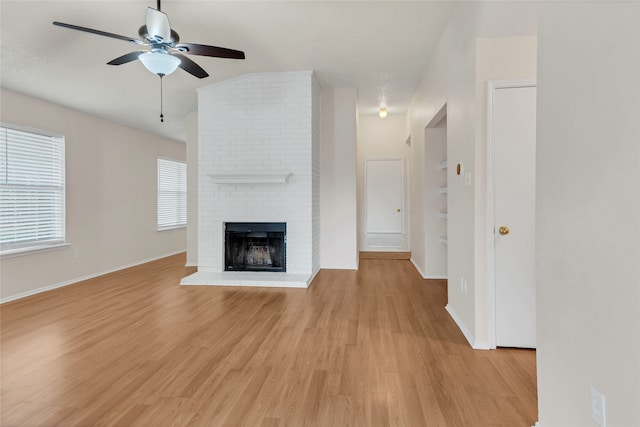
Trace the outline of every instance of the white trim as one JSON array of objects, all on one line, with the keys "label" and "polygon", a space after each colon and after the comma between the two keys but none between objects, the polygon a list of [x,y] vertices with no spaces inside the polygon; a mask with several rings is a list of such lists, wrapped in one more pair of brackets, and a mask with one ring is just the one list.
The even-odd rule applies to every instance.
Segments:
[{"label": "white trim", "polygon": [[[402,248],[394,247],[382,247],[384,246],[376,247],[371,247],[371,246],[358,251],[361,252],[369,253],[384,252],[392,252],[403,253],[410,252],[407,250]],[[380,250],[382,248],[385,250]]]},{"label": "white trim", "polygon": [[447,101],[445,101],[438,110],[425,127],[426,128],[433,128],[437,127],[440,122],[447,114]]},{"label": "white trim", "polygon": [[535,425],[532,427],[542,427],[542,424],[538,421],[536,421]]},{"label": "white trim", "polygon": [[108,274],[143,264],[186,252],[183,250],[166,254],[155,257],[142,260],[136,262],[100,272],[80,277],[35,289],[6,297],[0,299],[0,304],[2,304],[52,290],[70,285],[87,280]]},{"label": "white trim", "polygon": [[489,350],[487,343],[480,342],[476,342],[469,330],[466,327],[457,314],[448,303],[445,308],[457,325],[467,340],[471,347],[475,350]]},{"label": "white trim", "polygon": [[446,276],[427,276],[429,277],[425,277],[425,279],[430,280],[448,280],[448,277]]},{"label": "white trim", "polygon": [[486,197],[485,220],[486,280],[487,334],[487,345],[491,350],[496,348],[496,330],[495,318],[496,314],[495,291],[495,241],[494,237],[495,207],[495,192],[493,122],[493,111],[495,90],[504,88],[537,87],[536,80],[489,80],[487,84],[486,153],[486,170],[485,179]]},{"label": "white trim", "polygon": [[472,348],[475,348],[475,340],[470,332],[453,309],[450,304],[445,305],[445,309],[449,314],[465,337]]},{"label": "white trim", "polygon": [[410,259],[410,260],[413,265],[419,273],[423,279],[426,279],[426,275],[425,274],[418,265],[412,255]]},{"label": "white trim", "polygon": [[[320,272],[321,268],[318,269],[318,270],[313,273],[312,274],[307,281],[307,287],[309,287],[319,272]],[[358,268],[354,269],[357,270],[357,269]]]}]

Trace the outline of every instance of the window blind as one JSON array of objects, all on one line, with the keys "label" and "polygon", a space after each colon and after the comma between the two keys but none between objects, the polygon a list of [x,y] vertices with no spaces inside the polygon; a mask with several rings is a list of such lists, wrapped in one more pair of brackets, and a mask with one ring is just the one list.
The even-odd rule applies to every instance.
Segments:
[{"label": "window blind", "polygon": [[64,138],[0,126],[0,250],[4,253],[12,250],[65,242],[65,183]]},{"label": "window blind", "polygon": [[186,226],[187,217],[186,182],[186,163],[168,159],[158,158],[157,163],[157,226],[159,230]]}]

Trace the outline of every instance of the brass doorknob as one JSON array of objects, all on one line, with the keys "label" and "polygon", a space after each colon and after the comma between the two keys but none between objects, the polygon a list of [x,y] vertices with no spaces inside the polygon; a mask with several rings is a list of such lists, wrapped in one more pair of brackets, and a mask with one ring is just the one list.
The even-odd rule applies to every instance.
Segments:
[{"label": "brass doorknob", "polygon": [[402,210],[399,208],[397,208],[397,212],[400,212]]},{"label": "brass doorknob", "polygon": [[505,226],[501,226],[500,228],[499,226],[499,232],[501,235],[505,235],[509,234],[509,228]]}]

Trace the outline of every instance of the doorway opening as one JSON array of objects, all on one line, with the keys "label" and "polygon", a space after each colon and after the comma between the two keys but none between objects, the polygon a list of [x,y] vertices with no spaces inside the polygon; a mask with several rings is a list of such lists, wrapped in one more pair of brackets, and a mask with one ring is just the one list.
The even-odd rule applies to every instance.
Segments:
[{"label": "doorway opening", "polygon": [[445,103],[425,127],[425,201],[426,211],[424,215],[425,227],[425,274],[427,279],[447,279],[448,273],[448,220],[449,216],[448,201],[448,182],[449,166],[447,156],[447,106]]}]

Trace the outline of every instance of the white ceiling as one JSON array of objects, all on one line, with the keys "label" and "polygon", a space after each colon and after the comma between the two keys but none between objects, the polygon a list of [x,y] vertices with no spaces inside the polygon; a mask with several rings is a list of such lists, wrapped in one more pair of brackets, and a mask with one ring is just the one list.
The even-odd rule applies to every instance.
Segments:
[{"label": "white ceiling", "polygon": [[357,87],[360,114],[376,114],[381,103],[386,103],[390,114],[404,114],[423,74],[430,56],[455,5],[454,1],[377,1],[299,1],[287,2],[265,1],[162,1],[162,9],[169,17],[172,28],[178,32],[182,42],[207,44],[241,50],[247,54],[245,61],[194,56],[189,56],[210,74],[208,78],[198,79],[180,69],[164,79],[164,124],[159,123],[160,79],[145,69],[139,61],[119,66],[105,65],[110,60],[139,48],[136,44],[53,26],[54,20],[137,38],[138,27],[144,24],[146,7],[156,7],[156,1],[1,1],[0,5],[1,66],[0,71],[2,87],[24,93],[126,125],[181,141],[186,141],[185,115],[197,108],[197,88],[247,73],[307,70],[314,70],[322,86]]}]

